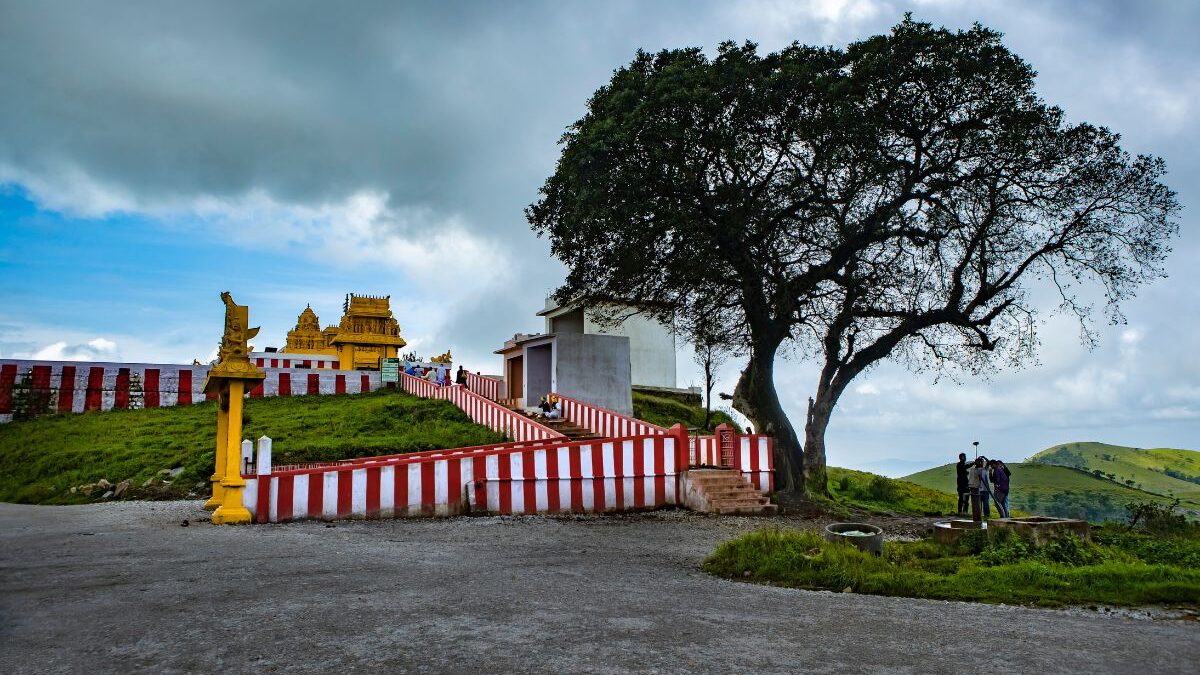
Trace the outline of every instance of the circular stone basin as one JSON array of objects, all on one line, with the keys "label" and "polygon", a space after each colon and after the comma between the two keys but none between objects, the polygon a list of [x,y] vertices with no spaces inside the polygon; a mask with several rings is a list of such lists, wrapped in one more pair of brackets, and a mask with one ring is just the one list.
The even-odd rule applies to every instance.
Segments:
[{"label": "circular stone basin", "polygon": [[838,542],[852,545],[863,551],[881,555],[883,546],[883,536],[882,529],[873,525],[862,523],[835,523],[828,525],[825,529],[825,538],[831,542]]},{"label": "circular stone basin", "polygon": [[950,520],[938,521],[933,524],[934,539],[940,543],[949,544],[958,540],[964,532],[972,530],[987,530],[987,523],[983,521],[975,521],[967,519],[954,519]]}]

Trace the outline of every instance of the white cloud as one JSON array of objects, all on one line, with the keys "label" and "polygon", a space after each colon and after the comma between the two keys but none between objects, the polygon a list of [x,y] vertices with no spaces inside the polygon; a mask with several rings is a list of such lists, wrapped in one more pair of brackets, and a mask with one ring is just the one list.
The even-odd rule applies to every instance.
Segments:
[{"label": "white cloud", "polygon": [[427,291],[441,294],[441,302],[459,300],[510,280],[512,265],[505,246],[473,232],[458,214],[442,215],[425,206],[392,206],[388,192],[366,189],[357,190],[340,200],[308,204],[285,202],[258,188],[233,199],[202,195],[187,198],[138,200],[119,189],[92,178],[76,167],[65,166],[50,174],[31,174],[0,165],[0,184],[19,183],[42,208],[82,218],[101,218],[121,214],[155,218],[166,226],[191,230],[189,236],[205,236],[215,243],[232,242],[247,249],[291,252],[348,269],[372,266],[402,275]]},{"label": "white cloud", "polygon": [[103,361],[119,359],[120,355],[115,342],[102,338],[95,338],[83,344],[71,344],[64,340],[54,342],[32,352],[18,352],[13,354],[12,358],[26,358],[36,360],[59,361]]}]

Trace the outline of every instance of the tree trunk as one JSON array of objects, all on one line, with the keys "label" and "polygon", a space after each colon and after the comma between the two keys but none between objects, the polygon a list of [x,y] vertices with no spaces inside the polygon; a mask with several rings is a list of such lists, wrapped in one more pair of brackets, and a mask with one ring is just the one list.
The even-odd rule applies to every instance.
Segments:
[{"label": "tree trunk", "polygon": [[704,430],[709,430],[711,423],[711,416],[712,404],[711,397],[714,384],[713,379],[712,354],[711,349],[707,354],[704,360],[705,382],[706,393],[705,396],[705,418],[703,426]]},{"label": "tree trunk", "polygon": [[740,377],[733,394],[733,407],[750,419],[757,432],[770,435],[774,438],[775,484],[776,492],[804,493],[803,459],[801,447],[796,432],[783,410],[776,391],[773,376],[774,358],[780,342],[774,344],[756,345],[752,348],[749,362]]},{"label": "tree trunk", "polygon": [[805,440],[803,448],[803,469],[805,486],[809,493],[829,496],[826,465],[825,433],[830,419],[834,402],[827,392],[819,392],[816,402],[810,397],[805,428]]}]

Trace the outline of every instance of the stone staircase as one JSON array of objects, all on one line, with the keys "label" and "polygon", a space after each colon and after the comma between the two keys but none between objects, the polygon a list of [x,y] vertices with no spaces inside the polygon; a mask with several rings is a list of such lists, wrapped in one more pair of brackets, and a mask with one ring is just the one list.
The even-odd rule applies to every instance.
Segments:
[{"label": "stone staircase", "polygon": [[693,469],[686,472],[684,491],[684,504],[690,508],[699,511],[728,515],[772,515],[779,512],[779,506],[770,502],[759,490],[737,471],[724,469]]},{"label": "stone staircase", "polygon": [[498,402],[505,407],[519,414],[561,433],[572,441],[601,439],[602,437],[585,428],[577,426],[566,420],[558,419],[547,419],[539,414],[532,414],[516,405],[516,399],[503,399]]}]

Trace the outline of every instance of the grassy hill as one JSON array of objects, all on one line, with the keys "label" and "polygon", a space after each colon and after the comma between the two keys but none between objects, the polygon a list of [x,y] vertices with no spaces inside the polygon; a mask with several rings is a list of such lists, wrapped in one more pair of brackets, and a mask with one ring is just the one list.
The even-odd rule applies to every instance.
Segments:
[{"label": "grassy hill", "polygon": [[1183,501],[1200,506],[1200,452],[1166,448],[1142,449],[1091,442],[1072,442],[1051,447],[1032,456],[1027,462],[1071,467],[1103,476],[1122,484],[1160,495],[1178,497]]},{"label": "grassy hill", "polygon": [[[1091,521],[1116,520],[1126,518],[1125,505],[1132,501],[1153,501],[1167,504],[1169,498],[1133,488],[1076,468],[1032,463],[1009,464],[1013,473],[1009,506],[1032,513],[1063,517],[1084,518]],[[956,490],[954,464],[948,464],[907,476],[903,480],[951,494]],[[1198,511],[1200,504],[1185,503],[1184,508]]]},{"label": "grassy hill", "polygon": [[[28,503],[82,503],[91,499],[71,492],[69,488],[105,479],[114,483],[129,479],[137,492],[142,484],[164,469],[183,468],[166,489],[155,485],[155,497],[185,496],[190,490],[203,491],[214,468],[216,404],[204,403],[199,405],[145,410],[128,410],[52,416],[0,425],[0,501]],[[351,396],[311,396],[247,399],[244,418],[244,437],[270,436],[273,440],[274,463],[318,461],[502,442],[503,436],[473,422],[457,407],[446,401],[420,399],[391,389]]]},{"label": "grassy hill", "polygon": [[[703,407],[688,404],[669,398],[634,391],[632,395],[633,417],[666,428],[681,423],[690,429],[699,430],[703,427],[705,415]],[[726,423],[740,430],[739,425],[724,412],[714,409],[706,431],[710,432],[718,425]]]},{"label": "grassy hill", "polygon": [[938,489],[905,480],[892,479],[871,473],[836,467],[828,467],[828,487],[836,501],[872,511],[909,515],[944,515],[954,513],[957,506],[957,498]]}]

